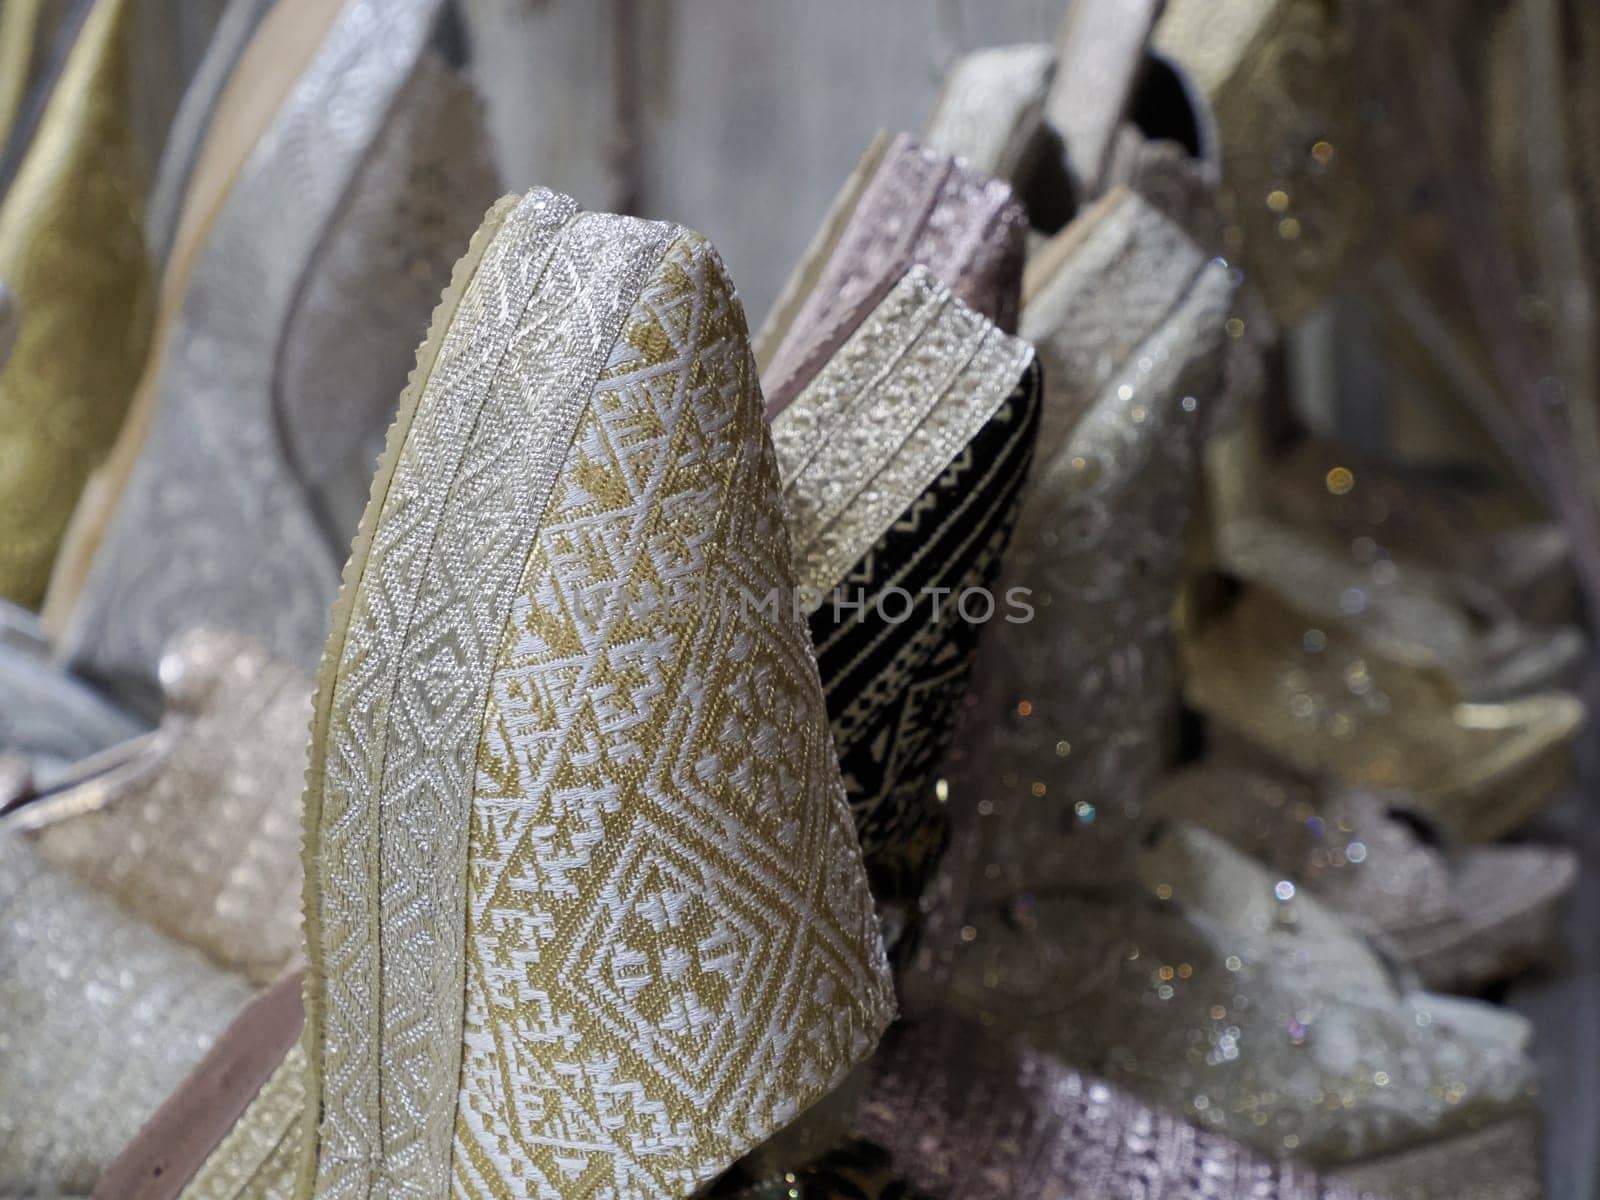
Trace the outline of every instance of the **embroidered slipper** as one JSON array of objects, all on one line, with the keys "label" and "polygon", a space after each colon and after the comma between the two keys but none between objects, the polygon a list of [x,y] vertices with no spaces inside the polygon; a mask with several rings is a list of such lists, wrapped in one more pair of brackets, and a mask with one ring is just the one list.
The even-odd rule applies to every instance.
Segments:
[{"label": "embroidered slipper", "polygon": [[207,128],[165,273],[156,347],[114,451],[84,497],[52,581],[44,617],[68,665],[149,711],[156,707],[155,672],[172,637],[204,624],[248,634],[277,656],[312,669],[325,636],[342,562],[407,363],[456,254],[496,190],[482,117],[470,88],[430,47],[443,0],[400,0],[377,9],[335,0],[279,0],[246,47]]},{"label": "embroidered slipper", "polygon": [[686,1195],[828,1092],[870,1050],[894,1011],[891,988],[803,621],[788,602],[794,586],[774,462],[738,301],[708,243],[674,226],[579,212],[571,200],[543,191],[496,205],[457,270],[402,403],[345,578],[315,702],[306,813],[308,975],[305,1031],[192,1181],[204,1196],[301,1189],[334,1196],[404,1184],[433,1193]]}]

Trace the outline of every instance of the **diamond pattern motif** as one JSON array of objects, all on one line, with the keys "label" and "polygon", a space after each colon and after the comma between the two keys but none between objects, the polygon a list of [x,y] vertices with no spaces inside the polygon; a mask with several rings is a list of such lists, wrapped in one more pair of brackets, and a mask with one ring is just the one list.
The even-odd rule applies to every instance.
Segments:
[{"label": "diamond pattern motif", "polygon": [[[679,239],[634,306],[581,422],[528,563],[496,665],[478,761],[468,864],[467,997],[455,1158],[457,1195],[655,1195],[686,1192],[797,1113],[868,1052],[893,1005],[805,627],[788,606],[789,548],[741,310],[711,247],[692,234]],[[776,612],[759,607],[770,592],[784,597]]]}]

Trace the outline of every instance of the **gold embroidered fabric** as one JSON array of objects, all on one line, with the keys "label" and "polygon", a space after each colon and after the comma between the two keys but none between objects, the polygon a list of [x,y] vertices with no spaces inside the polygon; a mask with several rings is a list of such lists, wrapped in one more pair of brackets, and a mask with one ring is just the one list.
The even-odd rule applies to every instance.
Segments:
[{"label": "gold embroidered fabric", "polygon": [[[713,253],[698,237],[679,238],[640,298],[601,378],[548,512],[501,654],[480,756],[469,884],[467,1052],[456,1171],[464,1191],[500,1194],[508,1179],[529,1180],[539,1195],[684,1191],[807,1107],[870,1048],[891,1007],[880,966],[861,952],[877,943],[803,627],[792,611],[762,616],[740,599],[788,591],[787,552],[741,311]],[[523,1131],[491,1125],[481,1107],[508,1069],[546,1117]],[[623,588],[615,608],[586,616],[580,598],[610,584]],[[660,377],[684,382],[661,390],[643,412],[627,395]],[[516,961],[525,954],[565,967],[550,983]],[[632,598],[655,591],[657,611],[625,612]],[[573,1051],[552,1053],[551,1038],[572,1041]],[[534,786],[570,793],[538,800]]]},{"label": "gold embroidered fabric", "polygon": [[0,834],[0,1196],[86,1195],[99,1173],[194,1065],[251,995],[247,983],[169,939],[43,863],[21,838]]},{"label": "gold embroidered fabric", "polygon": [[308,1039],[318,1195],[683,1195],[814,1100],[871,1046],[892,1011],[886,969],[838,775],[809,643],[788,601],[788,550],[741,312],[712,250],[675,227],[578,213],[570,199],[539,191],[497,207],[476,240],[424,347],[347,574],[317,702],[308,803]]},{"label": "gold embroidered fabric", "polygon": [[1358,6],[1321,0],[1171,0],[1154,29],[1151,46],[1186,71],[1213,108],[1222,144],[1225,251],[1241,261],[1280,322],[1292,323],[1324,298],[1356,256],[1369,249],[1389,222],[1378,210],[1379,195],[1368,177],[1373,170],[1394,170],[1398,160],[1383,155],[1382,104],[1361,92],[1363,78],[1353,65],[1358,52]]},{"label": "gold embroidered fabric", "polygon": [[96,0],[73,47],[16,177],[0,205],[0,278],[18,295],[23,317],[15,349],[0,373],[0,596],[28,605],[39,604],[65,527],[91,468],[112,443],[130,397],[149,336],[151,282],[141,231],[145,186],[127,114],[130,101],[126,40],[130,0]]},{"label": "gold embroidered fabric", "polygon": [[300,806],[312,684],[298,668],[273,660],[258,645],[237,636],[197,631],[183,638],[161,665],[169,705],[147,768],[105,784],[96,779],[38,802],[18,815],[36,828],[35,843],[44,858],[176,939],[262,984],[273,980],[301,950]]},{"label": "gold embroidered fabric", "polygon": [[914,265],[793,403],[772,422],[799,585],[823,593],[830,592],[874,545],[886,527],[921,495],[1010,395],[1033,353],[1026,343],[1006,335],[951,294],[926,268]]}]

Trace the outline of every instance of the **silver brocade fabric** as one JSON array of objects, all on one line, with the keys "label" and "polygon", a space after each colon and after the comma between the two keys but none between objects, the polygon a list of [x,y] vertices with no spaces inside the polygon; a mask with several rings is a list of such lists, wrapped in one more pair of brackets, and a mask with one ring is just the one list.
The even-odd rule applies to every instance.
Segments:
[{"label": "silver brocade fabric", "polygon": [[827,252],[826,262],[812,263],[810,253],[797,270],[797,278],[816,268],[817,277],[797,310],[761,379],[770,414],[782,409],[815,375],[910,266],[923,264],[962,301],[1008,333],[1016,329],[1018,282],[1026,228],[1025,217],[1009,186],[970,170],[948,155],[926,148],[902,133],[891,143],[864,187],[834,245],[812,247],[812,254]]},{"label": "silver brocade fabric", "polygon": [[105,535],[63,642],[73,666],[136,692],[147,688],[167,639],[188,627],[204,623],[249,634],[279,656],[310,668],[317,661],[353,520],[349,497],[362,491],[375,447],[452,262],[495,192],[481,118],[457,79],[425,51],[440,0],[350,0],[250,159],[217,219],[170,339],[154,425]]}]

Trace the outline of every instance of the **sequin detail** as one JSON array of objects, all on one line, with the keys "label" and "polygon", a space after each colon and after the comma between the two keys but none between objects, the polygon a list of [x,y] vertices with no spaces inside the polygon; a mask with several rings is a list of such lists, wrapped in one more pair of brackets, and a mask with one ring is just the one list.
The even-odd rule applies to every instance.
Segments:
[{"label": "sequin detail", "polygon": [[1033,354],[1024,342],[999,334],[990,323],[955,299],[925,268],[914,266],[798,399],[774,422],[774,440],[784,481],[800,585],[825,592],[840,583],[893,519],[920,496],[1009,396]]},{"label": "sequin detail", "polygon": [[1126,867],[1140,794],[1161,768],[1177,683],[1170,617],[1184,563],[1186,522],[1198,487],[1203,413],[1218,391],[1223,319],[1234,290],[1225,270],[1205,259],[1176,228],[1135,197],[1114,197],[1096,225],[1076,242],[1074,251],[1036,292],[1023,316],[1044,360],[1046,395],[1039,448],[1000,586],[1028,588],[1033,620],[1024,624],[993,623],[980,648],[970,707],[949,770],[951,810],[985,849],[973,850],[962,885],[997,899],[1034,885],[1115,878]]},{"label": "sequin detail", "polygon": [[957,949],[952,1002],[972,1019],[1005,1027],[1045,1051],[1198,1123],[1270,1153],[1330,1166],[1396,1150],[1527,1109],[1533,1081],[1526,1020],[1486,1004],[1403,990],[1364,942],[1315,899],[1275,878],[1222,841],[1191,826],[1176,825],[1140,854],[1138,886],[1121,892],[1032,894],[978,912]]},{"label": "sequin detail", "polygon": [[1030,458],[1039,409],[1038,382],[1028,347],[993,328],[919,267],[912,269],[811,384],[772,422],[801,584],[817,604],[810,618],[841,766],[873,886],[883,916],[902,927],[946,838],[933,787],[982,624],[1002,617],[988,587],[995,581]]}]

